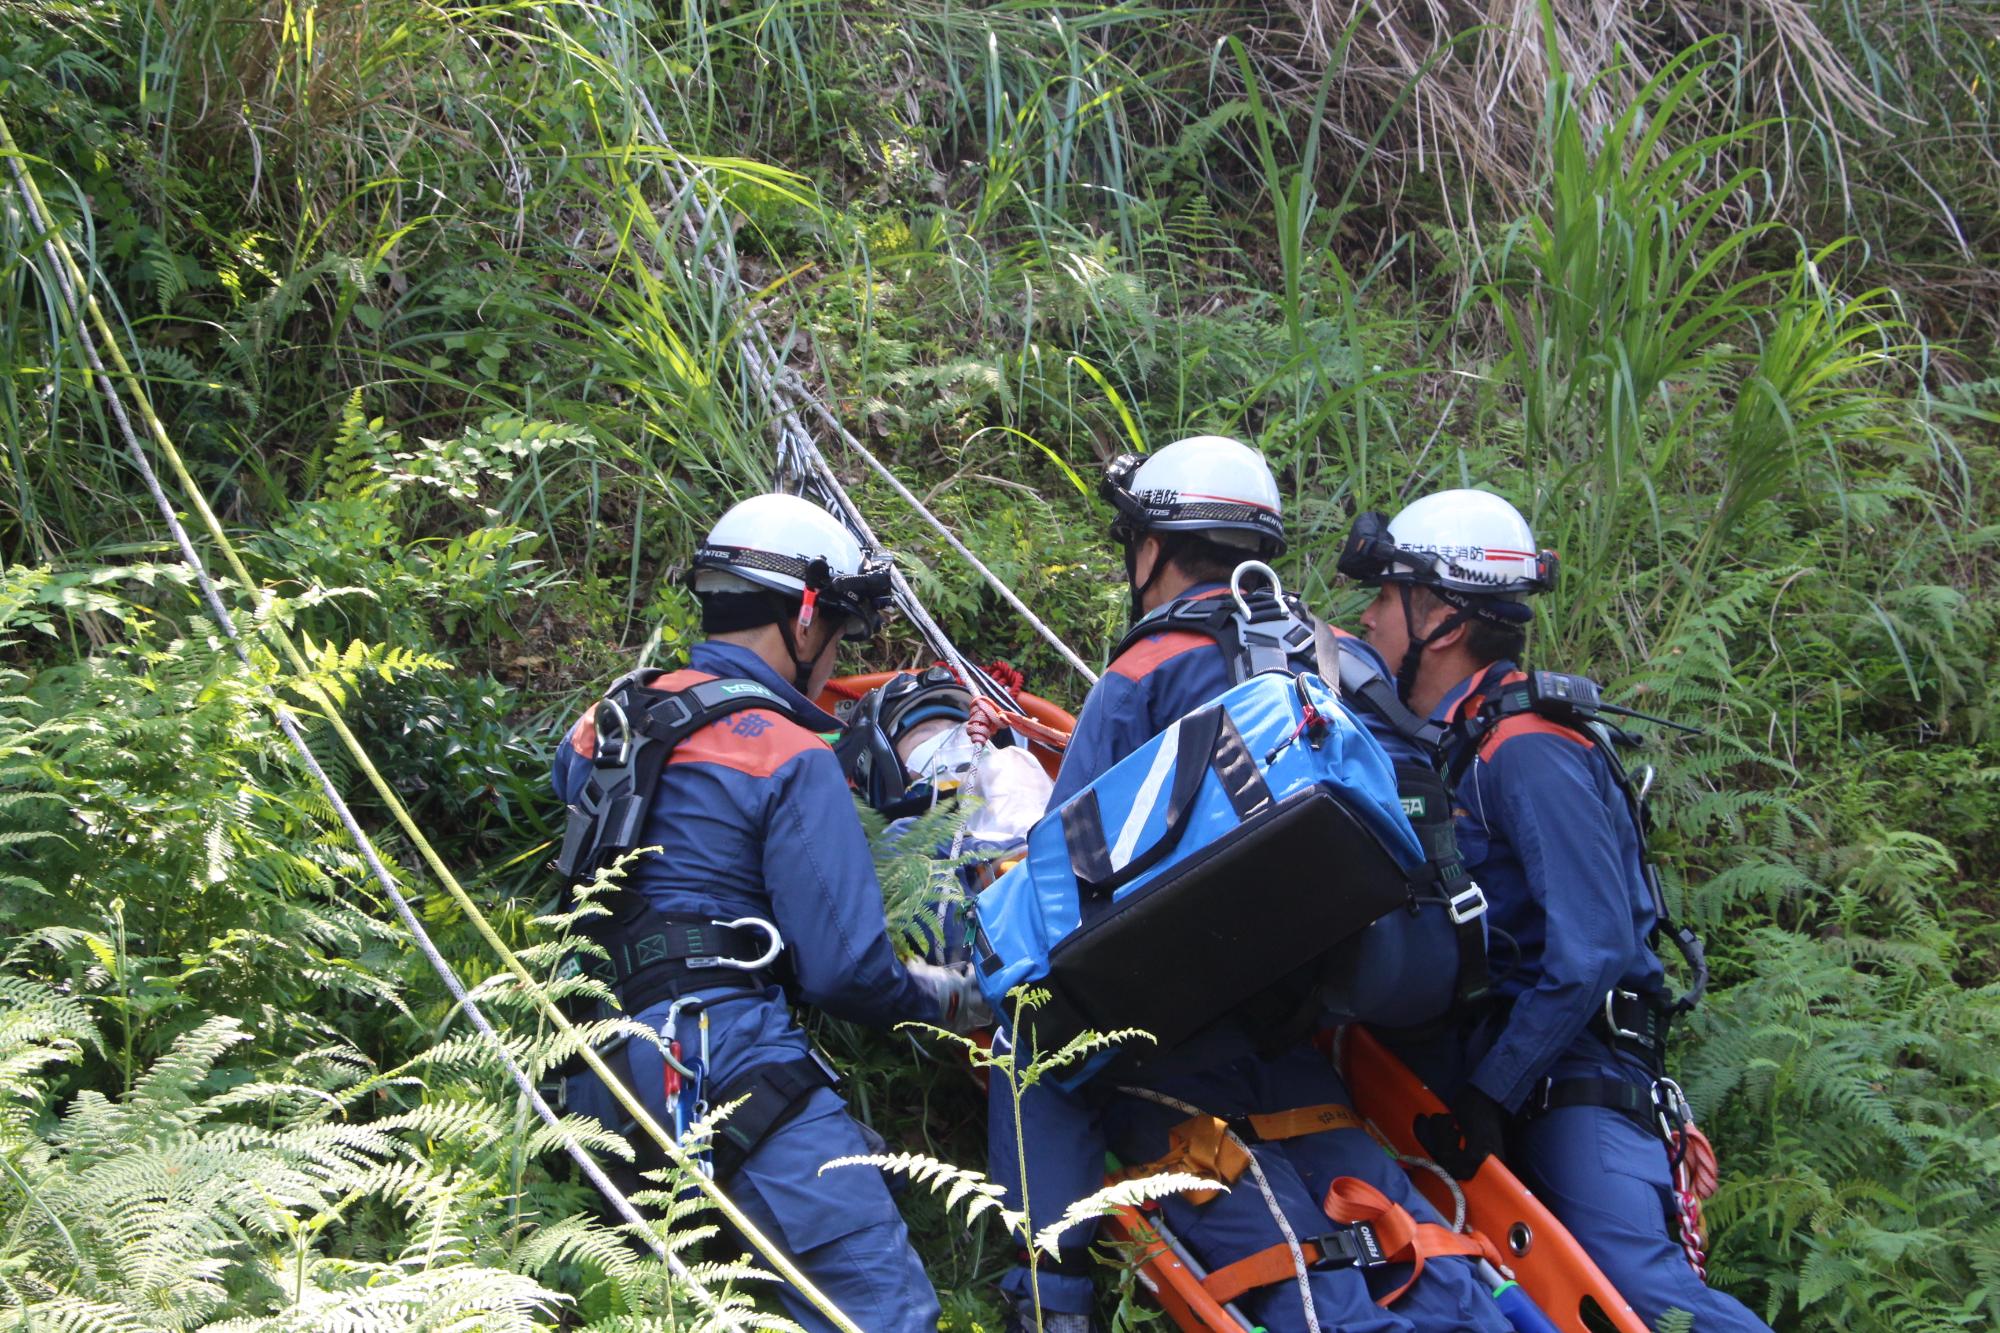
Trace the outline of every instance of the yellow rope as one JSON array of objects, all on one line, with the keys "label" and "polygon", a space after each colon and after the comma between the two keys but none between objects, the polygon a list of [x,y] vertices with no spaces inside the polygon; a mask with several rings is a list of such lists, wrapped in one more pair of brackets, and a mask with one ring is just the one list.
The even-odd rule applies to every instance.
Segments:
[{"label": "yellow rope", "polygon": [[[726,1219],[787,1283],[845,1333],[862,1333],[685,1153],[679,1144],[589,1046],[578,1039],[575,1028],[539,982],[501,937],[437,852],[345,722],[331,698],[312,680],[312,666],[273,616],[256,616],[257,633],[280,649],[300,678],[296,683],[313,701],[443,888],[552,1025],[577,1042],[581,1059],[676,1166],[682,1167]],[[133,372],[30,171],[19,177],[37,211],[47,220],[52,241],[119,376],[124,380],[153,440],[232,573],[247,592],[258,588],[155,412],[142,380]],[[18,147],[4,118],[0,116],[0,155],[31,161]]]}]

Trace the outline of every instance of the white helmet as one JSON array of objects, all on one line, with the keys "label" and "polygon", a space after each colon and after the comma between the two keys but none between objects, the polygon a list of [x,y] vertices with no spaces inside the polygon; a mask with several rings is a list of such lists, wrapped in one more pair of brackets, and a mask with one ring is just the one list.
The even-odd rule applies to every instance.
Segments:
[{"label": "white helmet", "polygon": [[697,595],[750,592],[761,589],[800,599],[800,625],[810,624],[817,608],[823,606],[853,621],[852,637],[868,637],[879,627],[879,613],[890,592],[889,561],[867,555],[857,540],[835,516],[806,498],[776,492],[742,500],[723,515],[694,554],[689,578]]},{"label": "white helmet", "polygon": [[1516,508],[1498,495],[1471,489],[1453,489],[1419,498],[1390,520],[1378,511],[1358,515],[1339,559],[1339,571],[1362,582],[1415,584],[1437,590],[1448,603],[1498,619],[1520,621],[1532,616],[1519,598],[1552,587],[1558,566],[1554,552],[1537,551],[1530,526]]},{"label": "white helmet", "polygon": [[1100,490],[1118,512],[1111,531],[1115,540],[1128,545],[1144,532],[1192,531],[1222,544],[1244,548],[1266,558],[1282,553],[1286,544],[1278,488],[1270,468],[1255,449],[1228,437],[1204,435],[1178,440],[1146,456],[1123,454],[1108,465]]}]

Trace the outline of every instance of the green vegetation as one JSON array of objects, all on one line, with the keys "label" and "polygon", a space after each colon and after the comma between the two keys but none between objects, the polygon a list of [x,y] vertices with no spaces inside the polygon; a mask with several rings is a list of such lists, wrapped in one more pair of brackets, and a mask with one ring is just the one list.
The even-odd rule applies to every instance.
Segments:
[{"label": "green vegetation", "polygon": [[[2000,215],[1992,15],[1962,0],[1639,7],[1533,4],[981,7],[767,0],[737,4],[28,0],[0,8],[0,106],[203,487],[245,550],[274,616],[316,644],[319,677],[511,943],[546,942],[547,751],[592,690],[643,652],[668,660],[693,626],[672,574],[699,523],[773,472],[768,410],[737,359],[746,316],[787,347],[789,364],[1088,658],[1123,621],[1119,566],[1079,478],[1116,450],[1202,428],[1254,437],[1282,469],[1298,538],[1282,572],[1337,618],[1358,600],[1328,579],[1348,517],[1444,482],[1488,484],[1520,503],[1566,567],[1532,651],[1707,731],[1660,747],[1670,881],[1709,940],[1718,981],[1678,1060],[1723,1162],[1712,1271],[1784,1329],[1959,1329],[2000,1322],[2000,701],[1993,421]],[[403,936],[263,704],[275,659],[243,669],[217,640],[124,454],[64,316],[56,278],[8,180],[0,196],[0,910],[0,1312],[40,1329],[664,1325],[691,1293],[619,1241]],[[918,1059],[908,1042],[828,1027],[858,1107],[897,1151],[979,1165],[983,1106],[957,1066]],[[947,629],[1072,704],[1081,683],[831,438],[822,443]],[[916,1189],[905,1198],[955,1329],[975,1327],[1013,1242]],[[427,923],[468,980],[497,969],[321,730],[313,747],[395,858]],[[517,993],[486,983],[536,1061],[553,1053]],[[866,666],[918,662],[922,643],[901,624]],[[670,1234],[685,1250],[704,1222],[677,1213]]]}]

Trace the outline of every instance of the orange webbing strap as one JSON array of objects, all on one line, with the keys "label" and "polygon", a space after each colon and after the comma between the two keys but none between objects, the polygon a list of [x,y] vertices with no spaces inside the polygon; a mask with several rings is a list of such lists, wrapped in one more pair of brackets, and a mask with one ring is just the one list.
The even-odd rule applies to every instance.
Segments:
[{"label": "orange webbing strap", "polygon": [[1498,1269],[1504,1262],[1493,1243],[1478,1232],[1459,1233],[1439,1224],[1416,1221],[1409,1212],[1368,1183],[1352,1176],[1335,1179],[1323,1204],[1329,1219],[1345,1224],[1366,1223],[1374,1229],[1386,1261],[1413,1264],[1410,1279],[1376,1302],[1385,1308],[1402,1296],[1421,1275],[1426,1259],[1444,1256],[1484,1257]]},{"label": "orange webbing strap", "polygon": [[[1226,1305],[1251,1290],[1292,1280],[1297,1274],[1290,1245],[1279,1243],[1209,1273],[1199,1284],[1218,1304]],[[1301,1240],[1298,1246],[1307,1267],[1314,1267],[1324,1255],[1320,1244],[1313,1240]]]},{"label": "orange webbing strap", "polygon": [[[1366,1127],[1353,1110],[1343,1104],[1331,1103],[1250,1116],[1232,1121],[1209,1115],[1192,1116],[1168,1129],[1169,1151],[1154,1161],[1117,1172],[1115,1180],[1133,1180],[1165,1172],[1186,1172],[1202,1176],[1224,1185],[1233,1185],[1249,1167],[1248,1155],[1238,1137],[1255,1142],[1277,1141],[1340,1129]],[[1187,1191],[1183,1196],[1199,1207],[1216,1197],[1216,1191]]]},{"label": "orange webbing strap", "polygon": [[[1249,1168],[1248,1152],[1230,1136],[1226,1122],[1213,1116],[1195,1116],[1171,1127],[1168,1132],[1169,1148],[1163,1156],[1151,1162],[1122,1170],[1113,1178],[1120,1181],[1138,1179],[1167,1172],[1183,1172],[1204,1177],[1224,1185],[1233,1185]],[[1181,1196],[1199,1207],[1212,1201],[1220,1190],[1188,1190]]]},{"label": "orange webbing strap", "polygon": [[1254,1141],[1277,1141],[1299,1137],[1315,1133],[1346,1129],[1366,1130],[1366,1125],[1350,1107],[1336,1102],[1265,1114],[1254,1114],[1245,1118],[1254,1135]]}]

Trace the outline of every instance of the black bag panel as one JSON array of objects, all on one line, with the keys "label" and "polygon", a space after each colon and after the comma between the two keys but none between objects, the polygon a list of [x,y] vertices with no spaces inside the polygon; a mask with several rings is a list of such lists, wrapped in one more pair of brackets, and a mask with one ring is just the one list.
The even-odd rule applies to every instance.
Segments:
[{"label": "black bag panel", "polygon": [[1164,1048],[1178,1044],[1236,1006],[1408,901],[1408,874],[1347,804],[1325,787],[1314,787],[1279,802],[1153,880],[1053,948],[1046,982],[1055,999],[1033,1018],[1039,1048],[1047,1052],[1083,1030],[1144,1029]]}]

